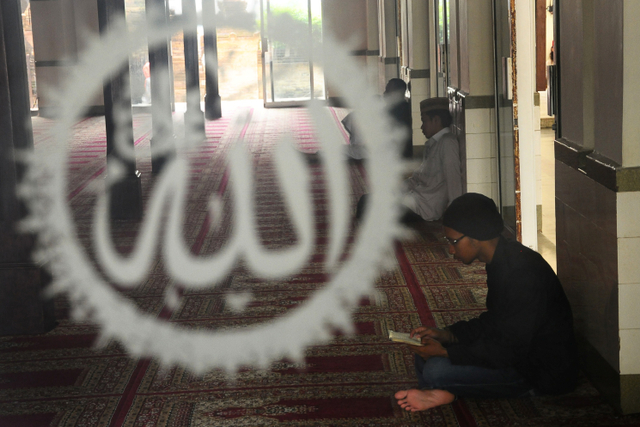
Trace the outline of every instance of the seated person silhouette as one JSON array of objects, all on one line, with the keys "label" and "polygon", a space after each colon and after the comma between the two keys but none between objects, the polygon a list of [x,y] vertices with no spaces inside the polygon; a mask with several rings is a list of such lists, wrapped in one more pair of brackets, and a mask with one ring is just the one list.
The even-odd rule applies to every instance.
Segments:
[{"label": "seated person silhouette", "polygon": [[[400,142],[399,153],[403,158],[408,159],[412,158],[413,152],[411,107],[405,96],[407,85],[402,79],[394,78],[387,83],[383,97],[387,107],[387,111],[404,131],[404,137]],[[356,162],[366,159],[367,155],[367,149],[365,144],[362,140],[355,123],[355,114],[351,111],[342,121],[343,126],[349,134],[349,145],[345,146],[345,154],[348,159]],[[307,160],[311,163],[318,163],[320,159],[317,152],[313,153],[306,153]]]},{"label": "seated person silhouette", "polygon": [[423,346],[409,346],[415,354],[415,366],[419,388],[395,392],[395,397],[402,408],[408,411],[421,411],[452,402],[456,396],[478,398],[510,398],[541,394],[562,394],[572,391],[577,384],[578,366],[571,308],[556,274],[541,255],[518,242],[509,241],[502,237],[503,221],[492,199],[478,193],[467,193],[453,201],[443,216],[444,235],[449,245],[449,253],[465,264],[470,264],[476,260],[486,263],[487,281],[486,311],[473,319],[459,321],[443,329],[422,326],[412,330],[410,335],[421,340]]},{"label": "seated person silhouette", "polygon": [[[405,209],[400,222],[407,223],[419,221],[431,221],[440,219],[450,202],[462,194],[462,175],[458,140],[449,129],[452,119],[448,109],[449,104],[447,98],[429,98],[420,102],[423,135],[428,139],[425,144],[421,165],[413,172],[412,176],[403,182],[401,202]],[[364,215],[367,198],[366,194],[359,200],[355,217],[359,219]]]}]

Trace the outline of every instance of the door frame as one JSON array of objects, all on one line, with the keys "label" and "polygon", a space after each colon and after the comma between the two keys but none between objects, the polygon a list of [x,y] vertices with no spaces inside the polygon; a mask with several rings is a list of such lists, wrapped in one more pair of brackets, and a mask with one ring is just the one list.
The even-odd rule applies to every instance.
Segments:
[{"label": "door frame", "polygon": [[[309,83],[310,95],[308,99],[275,101],[275,88],[273,74],[273,61],[269,60],[269,73],[267,73],[267,58],[271,55],[270,46],[270,40],[268,36],[268,27],[269,16],[271,12],[270,5],[271,0],[260,0],[260,22],[261,44],[262,76],[262,86],[263,104],[265,108],[286,108],[303,106],[311,100],[315,99],[315,88],[314,61],[312,43],[313,45],[312,9],[311,4],[312,0],[306,0],[307,6],[307,16],[309,53]],[[267,87],[270,87],[271,99],[269,99]],[[265,15],[267,15],[267,23],[265,26]]]}]

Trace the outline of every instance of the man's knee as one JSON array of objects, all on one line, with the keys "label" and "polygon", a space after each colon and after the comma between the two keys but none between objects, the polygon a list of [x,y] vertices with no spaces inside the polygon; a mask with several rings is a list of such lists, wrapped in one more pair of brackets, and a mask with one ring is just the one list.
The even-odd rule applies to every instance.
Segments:
[{"label": "man's knee", "polygon": [[422,367],[422,377],[428,389],[444,389],[450,382],[450,373],[452,369],[452,365],[448,358],[441,357],[431,357],[426,361]]}]

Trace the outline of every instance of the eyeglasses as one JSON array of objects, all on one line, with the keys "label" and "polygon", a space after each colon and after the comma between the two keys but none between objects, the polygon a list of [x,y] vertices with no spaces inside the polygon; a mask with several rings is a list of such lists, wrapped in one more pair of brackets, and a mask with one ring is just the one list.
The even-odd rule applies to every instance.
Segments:
[{"label": "eyeglasses", "polygon": [[450,239],[452,238],[445,237],[449,244],[455,246],[461,240],[465,237],[467,236],[465,235],[463,235],[455,239]]}]

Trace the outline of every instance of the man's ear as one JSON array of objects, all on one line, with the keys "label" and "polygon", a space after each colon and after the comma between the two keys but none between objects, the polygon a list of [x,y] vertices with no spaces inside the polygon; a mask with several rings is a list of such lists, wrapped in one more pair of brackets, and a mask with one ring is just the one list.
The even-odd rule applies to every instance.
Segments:
[{"label": "man's ear", "polygon": [[442,117],[441,119],[440,115],[437,114],[433,116],[432,121],[433,119],[434,124],[437,124],[437,126],[442,128],[443,126],[442,121]]}]

